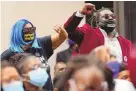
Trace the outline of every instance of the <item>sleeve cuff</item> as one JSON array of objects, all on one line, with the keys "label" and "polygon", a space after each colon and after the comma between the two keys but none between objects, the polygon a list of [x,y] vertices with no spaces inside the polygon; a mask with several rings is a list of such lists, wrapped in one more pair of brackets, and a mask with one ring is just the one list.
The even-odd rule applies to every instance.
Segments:
[{"label": "sleeve cuff", "polygon": [[84,17],[84,15],[79,12],[78,10],[75,15],[75,16],[80,17]]}]

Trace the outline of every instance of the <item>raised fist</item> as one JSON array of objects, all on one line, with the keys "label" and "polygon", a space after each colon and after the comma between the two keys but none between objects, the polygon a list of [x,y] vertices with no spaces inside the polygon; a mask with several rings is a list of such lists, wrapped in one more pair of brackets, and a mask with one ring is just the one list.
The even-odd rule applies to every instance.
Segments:
[{"label": "raised fist", "polygon": [[92,14],[96,9],[95,10],[95,5],[90,3],[85,3],[85,4],[82,9],[81,11],[80,9],[80,13],[85,15]]}]

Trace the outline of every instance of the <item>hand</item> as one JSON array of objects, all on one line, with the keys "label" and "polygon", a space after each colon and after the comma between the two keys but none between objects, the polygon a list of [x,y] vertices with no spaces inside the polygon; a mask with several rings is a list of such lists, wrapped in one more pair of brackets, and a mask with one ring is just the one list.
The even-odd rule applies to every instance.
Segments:
[{"label": "hand", "polygon": [[66,31],[62,25],[56,25],[54,28],[55,31],[60,34],[63,33],[65,33],[65,35],[68,35]]},{"label": "hand", "polygon": [[95,53],[98,58],[105,63],[109,61],[110,59],[110,48],[106,46],[102,45],[103,46],[96,47],[94,50]]},{"label": "hand", "polygon": [[83,8],[84,9],[80,10],[80,13],[85,15],[92,14],[95,10],[96,12],[95,5],[90,3],[86,3]]},{"label": "hand", "polygon": [[63,26],[59,25],[58,25],[54,27],[54,29],[57,33],[53,35],[51,35],[52,47],[54,49],[55,49],[59,46],[67,39],[68,35],[68,34],[64,28]]}]

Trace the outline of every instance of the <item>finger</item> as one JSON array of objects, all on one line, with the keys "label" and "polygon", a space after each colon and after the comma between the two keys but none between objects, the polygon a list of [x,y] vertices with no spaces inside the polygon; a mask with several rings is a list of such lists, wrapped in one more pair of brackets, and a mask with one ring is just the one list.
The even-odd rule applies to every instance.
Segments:
[{"label": "finger", "polygon": [[86,4],[86,6],[88,9],[92,9],[96,6],[94,4],[88,3],[90,4]]},{"label": "finger", "polygon": [[92,6],[93,11],[96,11],[95,5]]},{"label": "finger", "polygon": [[58,30],[54,29],[57,33],[60,33],[60,30],[56,29]]},{"label": "finger", "polygon": [[58,25],[54,27],[54,30],[58,33],[60,33],[60,29]]},{"label": "finger", "polygon": [[58,25],[59,34],[61,32],[62,30],[62,29],[61,25]]},{"label": "finger", "polygon": [[63,25],[61,25],[61,29],[64,30],[65,30]]},{"label": "finger", "polygon": [[54,27],[55,32],[56,31],[59,31],[59,29],[58,25]]},{"label": "finger", "polygon": [[65,28],[61,25],[58,25],[58,28],[60,31],[64,29]]},{"label": "finger", "polygon": [[89,3],[85,3],[85,6],[93,6],[95,4]]},{"label": "finger", "polygon": [[59,29],[57,24],[55,27],[54,25],[54,29],[57,30]]},{"label": "finger", "polygon": [[62,30],[61,25],[58,26],[59,30]]},{"label": "finger", "polygon": [[87,14],[92,14],[95,10],[96,12],[95,5],[90,5],[88,6],[87,6],[86,10],[87,8]]}]

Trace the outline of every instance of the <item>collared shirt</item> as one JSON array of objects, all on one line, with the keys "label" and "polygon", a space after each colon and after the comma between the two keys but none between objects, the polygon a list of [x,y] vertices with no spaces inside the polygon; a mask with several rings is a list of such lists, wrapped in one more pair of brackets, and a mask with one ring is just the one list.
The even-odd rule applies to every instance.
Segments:
[{"label": "collared shirt", "polygon": [[122,52],[120,44],[117,38],[118,37],[118,33],[114,30],[112,33],[116,36],[113,38],[109,38],[107,34],[104,30],[100,28],[100,30],[102,33],[104,37],[104,44],[110,48],[111,52],[112,55],[116,56],[116,58],[120,64],[122,61]]},{"label": "collared shirt", "polygon": [[[111,54],[115,56],[116,56],[116,58],[120,64],[122,61],[122,50],[120,46],[120,44],[117,38],[118,36],[118,34],[115,30],[111,33],[115,35],[115,37],[113,38],[109,38],[107,34],[103,29],[99,28],[102,33],[104,37],[104,43],[107,47],[108,45],[111,51]],[[78,17],[83,17],[86,15],[81,14],[78,10],[75,15]]]}]

